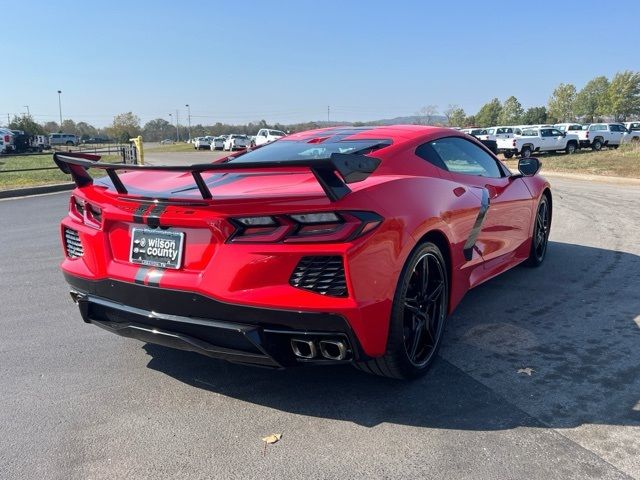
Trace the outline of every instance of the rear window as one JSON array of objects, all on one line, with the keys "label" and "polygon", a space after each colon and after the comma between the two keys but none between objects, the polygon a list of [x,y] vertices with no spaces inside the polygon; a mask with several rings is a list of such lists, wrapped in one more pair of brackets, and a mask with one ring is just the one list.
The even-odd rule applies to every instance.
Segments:
[{"label": "rear window", "polygon": [[243,154],[239,157],[233,160],[234,162],[289,161],[328,159],[334,153],[352,154],[355,153],[365,154],[387,146],[393,143],[389,140],[344,140],[337,142],[332,142],[314,143],[290,141],[280,141],[269,144],[255,150]]}]

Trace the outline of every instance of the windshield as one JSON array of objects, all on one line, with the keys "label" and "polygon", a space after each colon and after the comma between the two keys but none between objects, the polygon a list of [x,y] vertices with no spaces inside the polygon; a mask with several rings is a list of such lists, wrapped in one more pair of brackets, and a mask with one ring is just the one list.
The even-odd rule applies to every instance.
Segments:
[{"label": "windshield", "polygon": [[387,146],[391,144],[390,140],[345,140],[334,142],[314,143],[291,141],[277,141],[252,151],[248,152],[233,160],[234,162],[289,161],[327,159],[334,153],[368,153],[374,150]]}]

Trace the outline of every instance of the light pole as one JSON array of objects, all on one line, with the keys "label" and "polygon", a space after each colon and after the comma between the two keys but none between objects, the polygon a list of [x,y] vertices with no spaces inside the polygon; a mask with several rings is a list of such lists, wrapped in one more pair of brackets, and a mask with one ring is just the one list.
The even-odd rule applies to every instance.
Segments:
[{"label": "light pole", "polygon": [[176,109],[176,120],[177,138],[177,142],[180,142],[179,123],[179,111],[180,110]]},{"label": "light pole", "polygon": [[[179,141],[179,134],[178,130],[177,117],[176,120],[176,125],[175,123],[176,129],[176,141]],[[173,123],[173,114],[171,113],[169,113],[170,121],[170,123]]]},{"label": "light pole", "polygon": [[189,142],[191,142],[191,119],[190,106],[189,104],[185,104],[185,108],[186,106],[188,110],[188,134]]},{"label": "light pole", "polygon": [[25,107],[27,111],[27,115],[30,116],[30,110],[28,105],[23,106]]},{"label": "light pole", "polygon": [[61,100],[61,95],[62,91],[58,89],[57,94],[58,92],[59,102],[59,107],[60,125],[60,131],[62,131],[62,119]]}]

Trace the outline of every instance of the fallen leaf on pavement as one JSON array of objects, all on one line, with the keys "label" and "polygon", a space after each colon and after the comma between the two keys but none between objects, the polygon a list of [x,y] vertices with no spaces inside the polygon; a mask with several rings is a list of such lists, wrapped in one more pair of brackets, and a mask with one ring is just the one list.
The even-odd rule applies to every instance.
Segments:
[{"label": "fallen leaf on pavement", "polygon": [[281,439],[282,435],[283,434],[272,434],[268,436],[261,439],[267,444],[273,444],[277,442]]},{"label": "fallen leaf on pavement", "polygon": [[529,376],[531,376],[534,371],[535,373],[535,370],[534,369],[530,367],[525,367],[527,368],[521,368],[517,370],[517,373],[520,374],[525,374]]}]

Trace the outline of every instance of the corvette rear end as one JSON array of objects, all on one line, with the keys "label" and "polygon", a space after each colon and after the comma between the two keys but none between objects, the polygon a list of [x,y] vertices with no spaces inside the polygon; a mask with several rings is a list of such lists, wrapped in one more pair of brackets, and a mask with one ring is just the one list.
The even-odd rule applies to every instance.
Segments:
[{"label": "corvette rear end", "polygon": [[[384,350],[384,338],[371,328],[377,317],[382,323],[390,302],[368,284],[362,272],[374,267],[370,250],[363,250],[363,244],[375,245],[374,235],[385,235],[382,215],[359,206],[375,204],[356,192],[336,209],[334,201],[350,188],[329,170],[321,170],[325,163],[278,165],[217,164],[171,169],[107,165],[100,165],[93,156],[78,154],[56,154],[56,163],[74,176],[79,186],[71,196],[68,216],[62,221],[61,232],[65,254],[62,268],[84,320],[117,334],[242,363],[279,367],[305,362],[349,362]],[[375,159],[354,155],[344,165],[343,175],[364,178],[375,168]],[[109,176],[95,185],[85,170],[94,167],[104,168]],[[349,161],[369,162],[352,170]],[[154,185],[154,189],[143,190],[140,185]],[[130,171],[119,175],[118,168]]]},{"label": "corvette rear end", "polygon": [[[512,174],[484,144],[462,133],[444,128],[413,126],[339,127],[294,134],[255,149],[244,150],[215,163],[180,166],[139,166],[104,164],[96,156],[79,153],[55,153],[54,160],[76,183],[61,229],[65,258],[61,266],[84,320],[122,336],[196,352],[234,362],[279,368],[308,363],[352,363],[366,372],[396,378],[412,378],[424,374],[435,359],[443,336],[445,320],[469,289],[523,262],[538,267],[545,258],[553,206],[548,182],[537,176],[541,162],[533,158],[519,160],[519,174]],[[89,173],[101,169],[107,175],[95,181]]]}]

